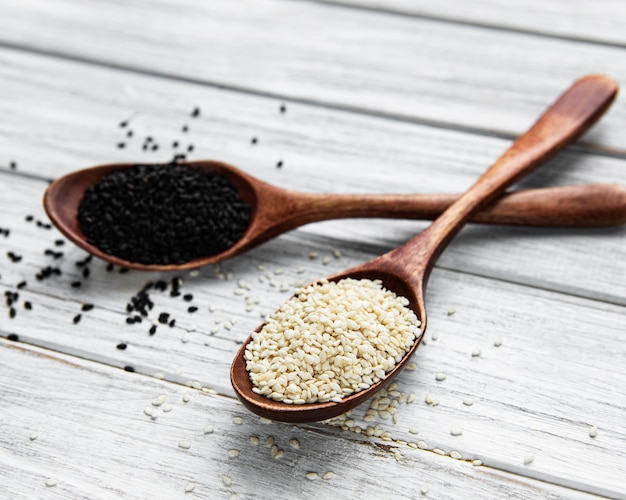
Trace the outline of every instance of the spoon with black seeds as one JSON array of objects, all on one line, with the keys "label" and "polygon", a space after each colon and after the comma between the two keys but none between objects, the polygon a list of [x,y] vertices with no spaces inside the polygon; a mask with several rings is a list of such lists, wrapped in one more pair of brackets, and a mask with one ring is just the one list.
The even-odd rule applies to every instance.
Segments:
[{"label": "spoon with black seeds", "polygon": [[[324,420],[343,414],[366,400],[392,380],[410,360],[424,335],[427,323],[427,317],[424,296],[429,275],[438,257],[471,216],[504,192],[507,187],[537,167],[578,137],[600,118],[616,97],[618,84],[605,76],[591,75],[579,79],[552,104],[529,130],[519,137],[489,169],[467,191],[427,228],[403,245],[366,263],[327,278],[334,283],[348,278],[381,281],[384,288],[408,300],[408,306],[415,314],[420,323],[416,339],[400,360],[379,380],[368,387],[345,396],[339,401],[289,404],[255,393],[246,365],[246,347],[253,340],[250,336],[238,352],[231,367],[231,382],[241,402],[254,413],[273,420],[296,423]],[[298,356],[289,347],[283,357]],[[335,363],[334,357],[327,363]],[[264,324],[255,331],[260,332]],[[320,311],[321,316],[327,313]]]},{"label": "spoon with black seeds", "polygon": [[[217,263],[245,252],[274,237],[308,223],[339,218],[371,218],[434,219],[459,198],[456,194],[323,194],[298,192],[271,185],[225,163],[209,160],[156,165],[139,165],[127,163],[104,165],[76,171],[54,181],[45,192],[44,205],[51,220],[67,238],[91,254],[124,268],[147,270],[176,271]],[[470,213],[472,222],[540,226],[607,226],[626,222],[626,189],[617,185],[595,184],[519,191],[507,194],[482,210]],[[580,134],[589,124],[581,124]]]}]

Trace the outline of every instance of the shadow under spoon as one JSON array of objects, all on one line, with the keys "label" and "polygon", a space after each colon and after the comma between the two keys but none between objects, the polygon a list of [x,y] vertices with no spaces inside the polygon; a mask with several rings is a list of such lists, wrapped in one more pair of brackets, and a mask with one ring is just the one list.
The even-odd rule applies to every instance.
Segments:
[{"label": "shadow under spoon", "polygon": [[[552,104],[529,130],[517,139],[503,155],[480,177],[474,185],[427,228],[405,244],[364,264],[327,278],[331,282],[347,278],[380,280],[385,288],[408,299],[410,308],[420,321],[420,333],[412,346],[400,361],[381,380],[361,391],[344,396],[340,402],[325,402],[298,404],[288,404],[273,400],[254,392],[245,359],[246,347],[252,338],[248,338],[237,354],[231,367],[231,382],[239,398],[248,409],[261,416],[274,420],[296,423],[324,420],[344,413],[366,400],[392,380],[407,364],[423,337],[427,323],[424,293],[430,272],[439,255],[471,216],[499,195],[509,186],[577,138],[593,124],[611,104],[617,94],[618,86],[613,80],[599,75],[591,75],[579,79]],[[261,331],[262,325],[255,331]]]}]

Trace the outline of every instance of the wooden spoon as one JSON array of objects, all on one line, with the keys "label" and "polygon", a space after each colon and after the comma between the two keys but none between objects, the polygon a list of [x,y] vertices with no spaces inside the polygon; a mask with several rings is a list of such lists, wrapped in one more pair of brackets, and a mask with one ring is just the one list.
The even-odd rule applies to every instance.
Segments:
[{"label": "wooden spoon", "polygon": [[[375,218],[433,219],[439,215],[460,196],[453,194],[319,194],[290,191],[261,181],[230,165],[214,161],[197,161],[188,163],[190,167],[199,168],[227,177],[237,188],[242,199],[252,207],[249,227],[240,240],[227,250],[218,254],[197,258],[183,264],[171,265],[154,264],[150,265],[133,262],[106,253],[88,242],[78,222],[78,209],[86,189],[95,184],[106,174],[129,168],[135,164],[126,163],[98,166],[73,172],[54,181],[48,188],[44,196],[44,207],[51,220],[63,234],[80,247],[101,259],[123,267],[144,270],[175,271],[217,263],[242,253],[278,235],[307,223],[340,218]],[[577,227],[586,226],[607,226],[626,222],[626,189],[618,185],[595,184],[520,191],[506,195],[471,218],[473,222],[516,225]]]},{"label": "wooden spoon", "polygon": [[487,170],[469,190],[426,229],[400,247],[357,267],[329,277],[329,281],[337,281],[346,278],[381,280],[384,287],[409,300],[410,307],[421,321],[421,334],[401,361],[380,381],[366,389],[343,398],[341,402],[314,403],[298,405],[291,405],[269,399],[252,391],[252,385],[244,358],[247,340],[237,354],[231,368],[231,382],[242,403],[254,413],[273,420],[297,423],[323,420],[342,414],[366,400],[392,380],[407,364],[423,337],[427,323],[424,295],[429,274],[438,257],[452,238],[462,227],[471,215],[504,191],[506,187],[537,166],[576,138],[600,117],[616,96],[618,87],[614,81],[602,76],[592,75],[577,80],[539,119],[526,133],[519,137],[503,155]]}]

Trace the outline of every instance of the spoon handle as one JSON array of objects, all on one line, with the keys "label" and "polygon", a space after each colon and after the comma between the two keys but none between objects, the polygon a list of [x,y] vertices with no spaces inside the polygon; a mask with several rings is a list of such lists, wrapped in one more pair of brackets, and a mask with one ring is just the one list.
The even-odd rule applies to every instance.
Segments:
[{"label": "spoon handle", "polygon": [[591,75],[576,80],[540,117],[530,129],[519,137],[491,167],[478,179],[474,185],[426,229],[416,236],[405,245],[387,254],[386,258],[390,260],[399,259],[409,264],[415,275],[419,275],[422,286],[426,283],[429,273],[437,258],[447,244],[471,216],[492,201],[514,182],[562,149],[591,127],[610,105],[617,94],[618,84],[605,76]]},{"label": "spoon handle", "polygon": [[[507,193],[469,218],[471,222],[490,224],[521,225],[540,227],[596,227],[616,225],[626,223],[626,188],[616,184],[588,184],[580,185],[515,191]],[[296,193],[294,204],[281,220],[281,230],[286,231],[309,223],[344,218],[384,218],[426,220],[434,220],[460,198],[460,194],[330,194]]]}]

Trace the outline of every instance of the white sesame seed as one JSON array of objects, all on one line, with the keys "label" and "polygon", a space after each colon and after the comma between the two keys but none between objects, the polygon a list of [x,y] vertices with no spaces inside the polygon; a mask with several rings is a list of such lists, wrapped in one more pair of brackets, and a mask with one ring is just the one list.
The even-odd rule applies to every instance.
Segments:
[{"label": "white sesame seed", "polygon": [[165,377],[163,373],[159,372],[158,372],[154,374],[154,378],[161,380],[163,380]]},{"label": "white sesame seed", "polygon": [[214,431],[214,427],[212,424],[208,424],[204,427],[203,432],[205,434],[212,434]]},{"label": "white sesame seed", "polygon": [[190,401],[191,397],[191,394],[189,392],[185,392],[182,397],[182,401],[186,403]]},{"label": "white sesame seed", "polygon": [[434,448],[432,451],[437,454],[440,455],[446,455],[446,452],[441,449],[437,448]]},{"label": "white sesame seed", "polygon": [[435,379],[438,381],[444,381],[447,377],[447,375],[446,374],[442,372],[438,372],[435,376]]},{"label": "white sesame seed", "polygon": [[300,449],[300,442],[296,439],[294,438],[289,441],[290,446],[295,449]]},{"label": "white sesame seed", "polygon": [[437,341],[438,339],[438,333],[436,332],[431,334],[431,338],[433,341]]},{"label": "white sesame seed", "polygon": [[472,406],[474,404],[474,400],[470,398],[467,398],[463,399],[463,404],[466,406]]},{"label": "white sesame seed", "polygon": [[185,493],[188,493],[193,491],[196,485],[196,483],[190,482],[188,482],[184,489]]},{"label": "white sesame seed", "polygon": [[32,441],[36,440],[39,436],[39,432],[33,432],[29,437],[30,440]]},{"label": "white sesame seed", "polygon": [[57,486],[58,482],[58,480],[53,478],[48,478],[46,481],[45,485],[48,487],[53,487]]},{"label": "white sesame seed", "polygon": [[503,342],[502,338],[496,338],[498,339],[494,340],[493,344],[495,347],[499,347],[501,346]]},{"label": "white sesame seed", "polygon": [[324,265],[328,265],[331,259],[329,259],[331,258],[327,256],[322,259],[323,266]]},{"label": "white sesame seed", "polygon": [[423,495],[427,495],[427,494],[429,491],[429,486],[428,484],[424,484],[421,486],[420,493]]},{"label": "white sesame seed", "polygon": [[450,457],[457,460],[461,460],[463,458],[461,454],[459,452],[455,451],[451,451],[449,455],[450,455]]},{"label": "white sesame seed", "polygon": [[190,277],[195,277],[199,276],[200,273],[199,270],[194,269],[194,270],[189,271],[189,273],[188,273]]},{"label": "white sesame seed", "polygon": [[428,405],[432,406],[436,406],[439,404],[439,400],[435,397],[429,394],[427,394],[425,398],[425,401]]},{"label": "white sesame seed", "polygon": [[314,260],[312,259],[316,259],[318,257],[318,253],[316,252],[311,252],[308,254],[308,258]]},{"label": "white sesame seed", "polygon": [[235,458],[239,456],[240,455],[240,451],[235,449],[230,449],[232,450],[228,450],[227,454],[229,458]]},{"label": "white sesame seed", "polygon": [[459,436],[463,434],[463,430],[457,427],[452,427],[450,430],[450,434],[453,436]]},{"label": "white sesame seed", "polygon": [[323,480],[330,480],[334,477],[335,473],[331,471],[327,471],[329,472],[324,473],[322,477]]},{"label": "white sesame seed", "polygon": [[535,458],[533,454],[526,454],[523,459],[524,466],[525,465],[530,465],[532,462],[533,464],[534,458]]},{"label": "white sesame seed", "polygon": [[256,436],[250,436],[249,439],[251,443],[255,446],[258,446],[260,442],[259,438]]},{"label": "white sesame seed", "polygon": [[228,486],[232,485],[232,481],[231,477],[226,475],[222,475],[221,478],[222,483],[226,486]]},{"label": "white sesame seed", "polygon": [[415,427],[410,427],[409,429],[409,433],[414,434],[414,435],[419,434],[419,429]]},{"label": "white sesame seed", "polygon": [[472,356],[473,357],[477,357],[481,356],[482,352],[480,348],[477,348],[473,350],[471,354]]},{"label": "white sesame seed", "polygon": [[307,472],[305,475],[306,479],[311,480],[315,480],[318,478],[318,474],[315,472]]},{"label": "white sesame seed", "polygon": [[259,422],[263,424],[271,424],[272,422],[272,420],[264,417],[259,417]]},{"label": "white sesame seed", "polygon": [[152,405],[155,406],[159,406],[163,404],[167,399],[167,395],[161,394],[163,395],[160,395],[152,401]]},{"label": "white sesame seed", "polygon": [[181,341],[182,343],[186,343],[190,341],[189,340],[190,338],[188,333],[184,333],[182,337],[181,336]]},{"label": "white sesame seed", "polygon": [[454,308],[449,308],[447,312],[447,315],[450,316],[454,315],[456,311],[456,309]]},{"label": "white sesame seed", "polygon": [[408,371],[414,371],[417,367],[418,366],[414,363],[408,363],[405,369]]},{"label": "white sesame seed", "polygon": [[145,410],[143,410],[146,415],[153,418],[154,410],[152,407],[148,406],[143,409]]},{"label": "white sesame seed", "polygon": [[475,466],[481,466],[483,464],[482,460],[478,459],[474,459],[473,461],[472,459],[472,465]]},{"label": "white sesame seed", "polygon": [[428,449],[428,446],[425,441],[424,441],[421,440],[417,442],[417,445],[419,449]]},{"label": "white sesame seed", "polygon": [[395,449],[397,450],[394,450],[394,456],[395,460],[399,462],[402,458],[403,457],[401,452],[399,449]]},{"label": "white sesame seed", "polygon": [[340,258],[342,255],[341,251],[337,250],[335,250],[334,249],[333,254],[335,258]]},{"label": "white sesame seed", "polygon": [[284,457],[284,451],[282,450],[277,450],[276,453],[273,453],[273,457],[276,459],[280,459],[283,455]]},{"label": "white sesame seed", "polygon": [[589,430],[589,437],[594,438],[596,438],[598,434],[598,430],[596,426],[594,425],[593,424]]},{"label": "white sesame seed", "polygon": [[190,449],[191,445],[191,442],[187,440],[182,440],[178,442],[178,446],[183,449]]},{"label": "white sesame seed", "polygon": [[262,264],[258,264],[260,265],[257,265],[257,269],[262,271],[267,269],[268,268],[264,265]]},{"label": "white sesame seed", "polygon": [[202,384],[197,381],[192,381],[191,386],[193,388],[197,390],[201,390],[202,388]]},{"label": "white sesame seed", "polygon": [[162,409],[163,412],[169,412],[173,409],[173,405],[169,404],[165,404]]},{"label": "white sesame seed", "polygon": [[230,497],[229,495],[229,500],[238,500],[238,496],[237,493],[231,493]]},{"label": "white sesame seed", "polygon": [[238,416],[234,416],[232,419],[232,422],[237,425],[240,425],[244,422],[243,421],[242,417]]},{"label": "white sesame seed", "polygon": [[412,393],[410,394],[409,394],[407,398],[407,402],[408,404],[412,403],[415,399],[415,395]]}]

